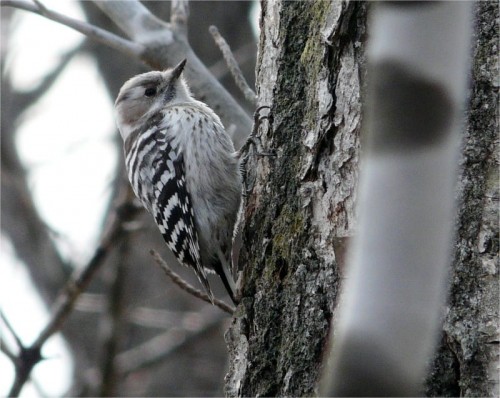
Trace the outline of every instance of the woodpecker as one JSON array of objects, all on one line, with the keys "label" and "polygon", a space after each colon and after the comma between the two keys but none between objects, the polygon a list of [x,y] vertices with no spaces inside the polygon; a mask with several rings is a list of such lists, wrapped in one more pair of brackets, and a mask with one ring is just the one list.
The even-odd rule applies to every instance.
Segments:
[{"label": "woodpecker", "polygon": [[233,231],[241,199],[242,187],[238,155],[218,116],[206,104],[194,99],[182,74],[187,61],[183,60],[172,69],[141,74],[130,79],[122,87],[115,102],[115,117],[124,145],[125,161],[129,179],[135,194],[154,219],[169,249],[180,263],[193,269],[212,301],[213,295],[206,272],[215,272],[221,279],[232,300],[236,303],[234,280],[232,274],[231,255]]}]

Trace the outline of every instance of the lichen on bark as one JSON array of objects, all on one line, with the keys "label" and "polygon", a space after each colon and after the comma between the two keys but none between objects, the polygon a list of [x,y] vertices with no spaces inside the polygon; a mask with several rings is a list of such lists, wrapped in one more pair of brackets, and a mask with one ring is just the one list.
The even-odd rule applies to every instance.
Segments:
[{"label": "lichen on bark", "polygon": [[[263,147],[276,150],[277,157],[250,157],[247,170],[253,183],[253,190],[247,199],[243,236],[245,249],[240,259],[245,265],[245,285],[242,302],[226,336],[230,351],[230,369],[226,379],[226,394],[230,396],[295,396],[314,395],[321,368],[322,357],[338,289],[339,275],[332,242],[338,236],[346,236],[351,232],[354,202],[360,115],[352,118],[353,109],[359,112],[360,81],[359,72],[360,46],[354,44],[361,39],[350,19],[364,18],[364,5],[320,1],[315,2],[266,2],[262,3],[261,38],[258,71],[258,92],[261,105],[271,105],[269,118],[260,129]],[[342,166],[347,177],[343,182],[336,178],[339,195],[332,191],[334,176]],[[339,81],[339,72],[343,67],[344,71]],[[345,90],[346,84],[351,84],[351,90]],[[336,137],[347,143],[335,142]]]}]

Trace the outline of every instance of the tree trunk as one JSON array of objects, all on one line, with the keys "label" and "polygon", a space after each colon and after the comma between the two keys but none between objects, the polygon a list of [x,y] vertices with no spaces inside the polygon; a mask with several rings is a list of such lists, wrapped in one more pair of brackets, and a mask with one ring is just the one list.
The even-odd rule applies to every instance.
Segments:
[{"label": "tree trunk", "polygon": [[[261,121],[259,131],[263,151],[276,150],[275,158],[250,155],[247,167],[247,182],[249,193],[245,201],[243,228],[243,249],[239,260],[244,268],[243,297],[226,337],[230,353],[230,368],[226,380],[226,395],[231,396],[299,396],[315,394],[330,322],[335,329],[335,306],[343,273],[343,255],[346,238],[353,235],[356,224],[354,209],[358,171],[359,137],[361,118],[361,96],[364,85],[364,45],[367,7],[366,3],[263,1],[257,77],[258,104],[270,106],[269,118]],[[468,131],[465,135],[462,166],[458,192],[460,203],[450,295],[441,346],[429,370],[425,393],[430,396],[493,396],[498,395],[498,285],[498,151],[496,145],[498,126],[498,66],[497,62],[498,20],[498,3],[480,1],[477,5],[477,20]]]},{"label": "tree trunk", "polygon": [[273,2],[262,2],[260,50],[257,71],[259,104],[271,106],[268,120],[261,123],[263,151],[275,149],[276,157],[250,156],[247,167],[247,184],[254,188],[247,198],[243,234],[245,252],[239,257],[245,268],[243,298],[226,337],[230,348],[231,365],[226,381],[226,393],[231,396],[300,396],[314,394],[321,367],[322,356],[340,280],[339,253],[330,249],[352,233],[359,146],[360,106],[365,8],[364,3],[318,2]]},{"label": "tree trunk", "polygon": [[[242,299],[226,337],[229,347],[230,367],[225,386],[227,396],[300,396],[316,394],[327,336],[335,326],[335,307],[344,271],[343,255],[348,238],[354,234],[356,225],[355,208],[360,140],[362,94],[365,80],[364,49],[367,2],[296,1],[262,1],[261,27],[257,71],[258,103],[270,107],[268,118],[262,118],[259,129],[261,152],[276,151],[276,157],[250,155],[247,167],[247,189],[242,229],[244,244],[240,259],[244,271]],[[77,379],[71,395],[219,395],[226,357],[221,336],[223,315],[178,291],[154,267],[147,249],[164,250],[164,243],[149,216],[143,214],[140,231],[130,234],[114,248],[101,272],[88,289],[88,300],[72,313],[62,331],[73,351]],[[498,396],[498,164],[498,3],[477,2],[477,35],[474,48],[473,81],[458,192],[459,202],[457,242],[441,346],[431,364],[426,386],[426,395],[453,396]],[[70,272],[50,239],[50,233],[36,212],[14,144],[16,121],[34,99],[14,93],[2,74],[2,230],[8,234],[47,304],[51,305]],[[249,25],[241,19],[248,11],[250,3],[193,3],[189,30],[194,49],[208,49],[205,61],[209,66],[220,54],[200,21],[218,26],[236,51],[248,41],[227,35],[238,30],[238,37],[249,34]],[[125,78],[137,72],[138,63],[99,46],[90,48],[113,97]],[[89,20],[112,30],[110,21],[84,2]],[[170,6],[160,2],[145,2],[161,18]],[[231,30],[223,31],[229,15]],[[189,270],[182,277],[195,281]],[[238,29],[233,29],[234,20],[238,20]]]},{"label": "tree trunk", "polygon": [[472,88],[468,112],[468,127],[464,137],[461,164],[462,169],[458,186],[459,209],[457,219],[457,234],[451,279],[449,301],[444,322],[441,345],[433,363],[427,383],[427,396],[499,396],[498,366],[499,354],[499,339],[498,306],[499,300],[498,277],[499,228],[498,211],[499,189],[498,166],[499,162],[498,143],[498,29],[499,7],[498,2],[478,2],[476,6],[476,25],[472,69]]}]

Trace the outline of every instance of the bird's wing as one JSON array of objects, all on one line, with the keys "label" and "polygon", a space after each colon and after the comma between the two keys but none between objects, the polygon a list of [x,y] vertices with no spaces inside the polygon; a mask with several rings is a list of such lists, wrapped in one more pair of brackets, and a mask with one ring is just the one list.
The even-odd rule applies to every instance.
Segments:
[{"label": "bird's wing", "polygon": [[162,149],[153,161],[154,173],[152,177],[153,190],[154,194],[152,199],[153,215],[167,245],[172,251],[181,264],[193,268],[198,278],[211,298],[213,297],[205,272],[201,262],[198,238],[194,222],[194,215],[189,193],[186,186],[183,155],[173,148],[170,141],[163,141]]}]

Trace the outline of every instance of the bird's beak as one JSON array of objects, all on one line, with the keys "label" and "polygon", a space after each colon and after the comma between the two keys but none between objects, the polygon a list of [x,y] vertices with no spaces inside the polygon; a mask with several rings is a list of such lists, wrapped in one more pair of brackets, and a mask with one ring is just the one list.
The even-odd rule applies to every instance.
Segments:
[{"label": "bird's beak", "polygon": [[186,59],[184,59],[176,66],[175,67],[172,72],[172,78],[174,79],[178,79],[183,71],[186,64]]}]

